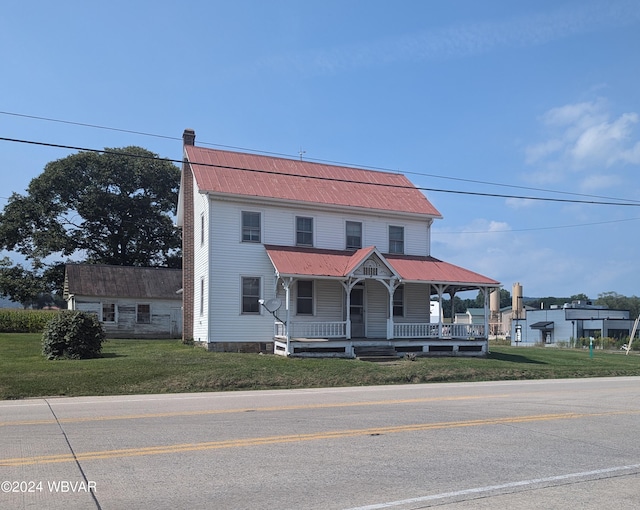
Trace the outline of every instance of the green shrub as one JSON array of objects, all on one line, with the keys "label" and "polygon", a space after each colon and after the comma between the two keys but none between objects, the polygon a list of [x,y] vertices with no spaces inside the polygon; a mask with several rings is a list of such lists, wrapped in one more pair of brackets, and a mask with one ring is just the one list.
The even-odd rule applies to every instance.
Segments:
[{"label": "green shrub", "polygon": [[103,327],[94,314],[78,311],[68,311],[60,311],[56,316],[47,323],[42,339],[43,355],[49,359],[83,359],[99,357],[103,343],[106,337]]}]

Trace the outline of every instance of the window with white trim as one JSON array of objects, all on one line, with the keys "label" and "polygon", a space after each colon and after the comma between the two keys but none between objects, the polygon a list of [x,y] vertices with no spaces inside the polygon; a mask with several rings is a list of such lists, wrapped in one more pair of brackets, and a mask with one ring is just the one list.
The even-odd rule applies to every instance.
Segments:
[{"label": "window with white trim", "polygon": [[393,317],[404,317],[404,287],[401,285],[395,289],[393,297]]},{"label": "window with white trim", "polygon": [[260,306],[258,301],[260,297],[261,280],[260,277],[242,277],[242,298],[241,308],[242,314],[260,314]]},{"label": "window with white trim", "polygon": [[261,243],[261,213],[249,211],[242,211],[242,242],[246,242]]},{"label": "window with white trim", "polygon": [[200,218],[200,222],[201,246],[203,246],[205,242],[205,217],[204,213],[202,213]]},{"label": "window with white trim", "polygon": [[204,316],[204,299],[205,285],[205,281],[203,277],[202,277],[200,281],[200,316]]},{"label": "window with white trim", "polygon": [[362,248],[362,222],[346,221],[346,250],[356,250]]},{"label": "window with white trim", "polygon": [[389,226],[389,253],[400,254],[404,254],[404,227],[400,226]]},{"label": "window with white trim", "polygon": [[298,315],[313,315],[313,280],[299,280],[297,283],[297,294],[296,311]]},{"label": "window with white trim", "polygon": [[296,246],[313,246],[313,218],[309,217],[296,217]]}]

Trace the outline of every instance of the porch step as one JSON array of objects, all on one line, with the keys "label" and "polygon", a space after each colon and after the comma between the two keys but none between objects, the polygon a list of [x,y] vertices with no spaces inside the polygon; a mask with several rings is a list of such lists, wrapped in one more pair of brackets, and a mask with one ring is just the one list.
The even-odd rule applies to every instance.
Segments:
[{"label": "porch step", "polygon": [[379,362],[386,361],[392,361],[397,360],[400,356],[393,346],[384,346],[373,345],[369,346],[360,346],[354,347],[354,353],[357,359],[364,361],[375,361]]}]

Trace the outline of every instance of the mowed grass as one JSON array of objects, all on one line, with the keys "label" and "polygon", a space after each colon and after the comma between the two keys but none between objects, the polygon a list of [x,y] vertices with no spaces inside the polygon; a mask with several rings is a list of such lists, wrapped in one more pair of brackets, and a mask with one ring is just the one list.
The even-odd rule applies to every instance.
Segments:
[{"label": "mowed grass", "polygon": [[179,340],[110,340],[104,344],[101,359],[48,361],[41,355],[41,334],[0,334],[0,399],[13,399],[49,396],[78,396],[217,391],[252,389],[297,388],[466,381],[623,376],[640,376],[640,356],[636,354],[625,356],[623,352],[595,351],[591,358],[588,350],[492,346],[488,358],[419,358],[415,361],[404,360],[388,363],[374,363],[355,360],[333,359],[301,359],[267,355],[208,352],[200,348],[184,345]]}]

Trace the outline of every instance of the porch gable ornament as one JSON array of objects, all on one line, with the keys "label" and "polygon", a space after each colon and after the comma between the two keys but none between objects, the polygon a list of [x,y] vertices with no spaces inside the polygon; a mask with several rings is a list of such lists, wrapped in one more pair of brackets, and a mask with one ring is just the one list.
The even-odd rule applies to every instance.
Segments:
[{"label": "porch gable ornament", "polygon": [[364,276],[378,276],[379,265],[378,265],[376,261],[370,259],[366,261],[365,261],[362,268]]}]

